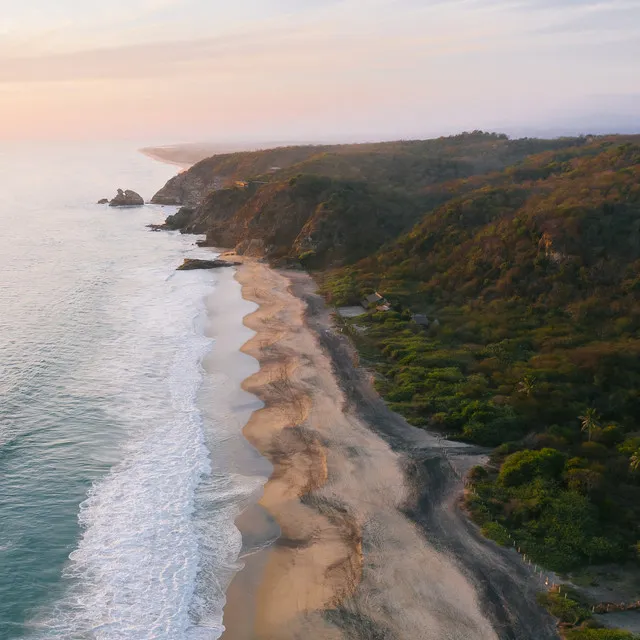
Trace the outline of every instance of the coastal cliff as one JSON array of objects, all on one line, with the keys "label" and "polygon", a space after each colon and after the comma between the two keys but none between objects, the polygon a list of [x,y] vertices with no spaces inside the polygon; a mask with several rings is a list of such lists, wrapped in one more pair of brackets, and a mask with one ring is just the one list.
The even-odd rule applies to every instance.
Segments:
[{"label": "coastal cliff", "polygon": [[316,268],[351,263],[367,256],[408,230],[423,217],[424,213],[452,196],[448,184],[454,180],[463,180],[500,170],[532,153],[582,144],[580,139],[552,140],[510,140],[504,135],[476,132],[437,140],[396,142],[356,145],[290,147],[257,152],[220,155],[203,161],[169,181],[152,199],[153,204],[185,205],[191,213],[180,213],[180,224],[171,219],[169,226],[187,233],[205,233],[210,245],[234,248],[240,253],[267,258],[275,262],[301,261],[305,266]]}]

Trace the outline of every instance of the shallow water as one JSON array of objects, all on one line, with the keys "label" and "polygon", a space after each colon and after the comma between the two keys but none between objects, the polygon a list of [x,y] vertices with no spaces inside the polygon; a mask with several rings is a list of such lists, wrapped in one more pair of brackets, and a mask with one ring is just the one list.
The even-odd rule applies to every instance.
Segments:
[{"label": "shallow water", "polygon": [[[243,504],[263,486],[262,473],[251,473],[256,457],[240,436],[243,418],[256,406],[238,390],[241,379],[255,365],[236,351],[248,336],[239,319],[253,308],[242,300],[231,274],[174,271],[186,256],[199,257],[207,252],[194,246],[193,237],[147,231],[145,224],[161,221],[172,209],[148,206],[140,209],[116,210],[92,204],[100,198],[113,195],[116,187],[133,188],[148,199],[176,170],[139,155],[132,149],[113,146],[18,146],[0,150],[0,544],[0,638],[51,638],[144,639],[219,638],[225,586],[236,567],[241,540],[233,521]],[[219,310],[219,330],[207,315],[207,303]],[[222,295],[236,301],[227,306]]]}]

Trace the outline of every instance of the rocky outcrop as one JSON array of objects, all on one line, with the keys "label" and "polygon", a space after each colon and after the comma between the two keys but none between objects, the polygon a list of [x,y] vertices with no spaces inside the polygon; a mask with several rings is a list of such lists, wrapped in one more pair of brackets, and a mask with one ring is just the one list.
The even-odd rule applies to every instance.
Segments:
[{"label": "rocky outcrop", "polygon": [[144,199],[137,193],[135,191],[118,189],[117,195],[109,202],[109,206],[114,207],[135,207],[144,205]]},{"label": "rocky outcrop", "polygon": [[183,264],[177,269],[178,271],[195,270],[207,270],[228,267],[237,266],[241,263],[235,262],[231,262],[219,259],[212,260],[190,259],[185,259]]},{"label": "rocky outcrop", "polygon": [[110,203],[108,198],[103,198],[98,201],[97,204],[102,205]]},{"label": "rocky outcrop", "polygon": [[195,207],[200,204],[205,195],[212,190],[220,188],[224,185],[224,179],[213,175],[209,175],[205,172],[200,172],[194,167],[188,171],[181,173],[173,178],[159,191],[154,195],[151,201],[152,204]]},{"label": "rocky outcrop", "polygon": [[339,181],[317,176],[298,176],[291,179],[210,191],[198,207],[184,207],[174,215],[168,217],[164,225],[151,226],[153,230],[177,229],[184,233],[207,234],[203,246],[234,248],[238,254],[256,257],[265,257],[277,264],[289,264],[303,258],[308,266],[342,263],[357,260],[411,226],[419,210],[409,198],[393,193],[381,191],[361,183]]},{"label": "rocky outcrop", "polygon": [[163,224],[151,224],[146,226],[154,231],[167,231],[178,230],[184,233],[204,233],[204,230],[200,232],[191,229],[192,223],[195,213],[195,209],[183,207],[175,214],[168,216]]}]

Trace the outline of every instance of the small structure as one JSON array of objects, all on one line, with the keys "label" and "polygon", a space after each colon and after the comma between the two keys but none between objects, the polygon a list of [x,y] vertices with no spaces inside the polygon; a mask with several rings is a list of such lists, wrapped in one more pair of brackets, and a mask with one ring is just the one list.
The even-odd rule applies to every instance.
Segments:
[{"label": "small structure", "polygon": [[387,304],[387,301],[379,293],[375,292],[375,293],[369,295],[364,298],[361,302],[362,306],[366,309],[375,304],[377,305],[382,304]]},{"label": "small structure", "polygon": [[376,310],[380,312],[387,312],[391,310],[391,307],[389,303],[385,302],[385,303],[376,307]]},{"label": "small structure", "polygon": [[428,327],[429,327],[430,323],[430,322],[427,316],[423,314],[413,314],[412,317],[413,322],[421,326]]},{"label": "small structure", "polygon": [[245,181],[238,180],[234,182],[235,187],[245,189],[249,186],[249,182]]}]

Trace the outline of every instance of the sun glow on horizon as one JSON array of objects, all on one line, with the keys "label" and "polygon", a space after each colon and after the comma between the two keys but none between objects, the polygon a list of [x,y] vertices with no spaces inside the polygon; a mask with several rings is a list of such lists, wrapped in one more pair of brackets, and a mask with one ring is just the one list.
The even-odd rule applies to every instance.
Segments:
[{"label": "sun glow on horizon", "polygon": [[640,55],[640,2],[625,0],[607,2],[530,0],[517,3],[493,0],[463,0],[423,2],[412,0],[315,0],[303,8],[291,0],[240,0],[233,5],[202,0],[118,0],[105,6],[66,0],[53,5],[42,0],[29,0],[5,10],[0,25],[0,138],[160,136],[182,140],[214,136],[234,139],[262,136],[317,138],[372,132],[400,135],[516,124],[559,111],[570,114],[579,104],[605,102],[620,106],[618,95],[633,102],[640,94],[640,75],[636,61]]}]

